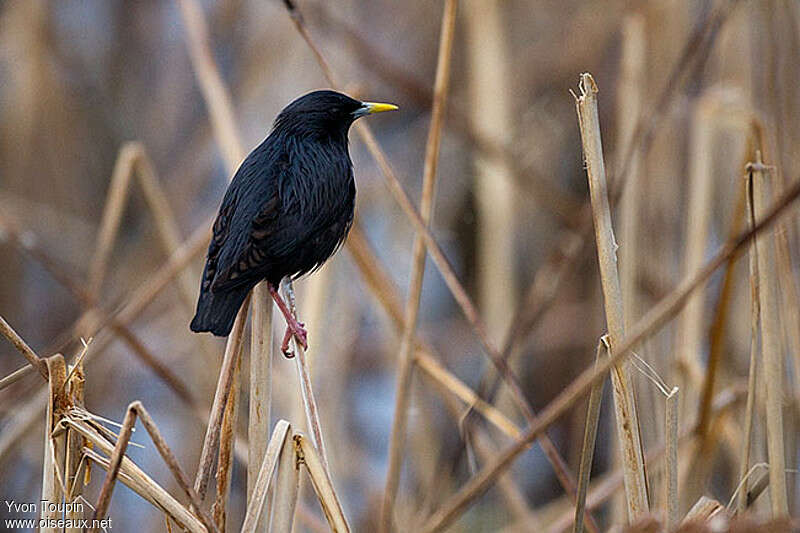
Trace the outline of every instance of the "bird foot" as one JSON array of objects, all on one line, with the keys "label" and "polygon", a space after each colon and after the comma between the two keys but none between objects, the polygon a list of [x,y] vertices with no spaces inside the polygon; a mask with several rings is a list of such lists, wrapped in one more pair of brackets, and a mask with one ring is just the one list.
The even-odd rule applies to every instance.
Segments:
[{"label": "bird foot", "polygon": [[304,349],[308,349],[307,338],[307,332],[304,327],[305,324],[294,320],[290,321],[287,321],[287,327],[281,346],[281,350],[285,357],[290,358],[294,357],[294,353],[290,350],[289,345],[290,340],[295,337],[297,341]]}]

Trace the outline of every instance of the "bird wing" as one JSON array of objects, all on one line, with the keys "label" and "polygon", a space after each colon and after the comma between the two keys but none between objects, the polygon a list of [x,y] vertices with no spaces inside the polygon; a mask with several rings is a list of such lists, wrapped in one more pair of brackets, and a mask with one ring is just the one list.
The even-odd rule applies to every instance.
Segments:
[{"label": "bird wing", "polygon": [[244,239],[239,239],[231,248],[230,252],[225,254],[227,260],[224,266],[217,273],[212,284],[212,290],[217,291],[230,289],[263,278],[264,274],[264,269],[269,263],[268,249],[267,242],[280,228],[278,222],[280,211],[280,200],[277,193],[267,199],[262,205],[250,223],[249,231]]},{"label": "bird wing", "polygon": [[212,237],[208,248],[207,259],[203,273],[202,290],[206,291],[210,289],[218,271],[218,264],[220,253],[227,240],[231,217],[235,208],[235,203],[232,197],[229,199],[226,194],[226,197],[213,224]]}]

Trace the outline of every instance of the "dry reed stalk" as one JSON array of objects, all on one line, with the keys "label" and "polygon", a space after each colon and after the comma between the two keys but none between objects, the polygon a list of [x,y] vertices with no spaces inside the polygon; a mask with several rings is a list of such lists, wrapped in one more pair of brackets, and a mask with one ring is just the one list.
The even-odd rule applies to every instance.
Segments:
[{"label": "dry reed stalk", "polygon": [[[711,91],[699,99],[693,114],[690,130],[689,190],[687,194],[687,212],[685,224],[686,236],[686,251],[684,256],[683,269],[684,274],[694,271],[704,262],[712,210],[711,205],[714,188],[713,159],[713,144],[715,129],[715,116],[720,104],[719,94]],[[683,412],[689,406],[697,403],[697,391],[692,385],[698,381],[701,374],[704,337],[706,330],[704,318],[705,312],[705,302],[701,294],[695,294],[689,300],[684,310],[680,315],[677,331],[677,362],[682,371],[679,376],[689,376],[689,381],[683,382]]]},{"label": "dry reed stalk", "polygon": [[[274,497],[270,529],[273,533],[291,533],[293,528],[296,507],[297,503],[299,483],[299,466],[295,449],[296,443],[293,437],[284,439],[283,447],[280,452],[277,477],[275,485]],[[302,505],[299,513],[302,517]]]},{"label": "dry reed stalk", "polygon": [[[778,307],[779,290],[777,284],[774,234],[767,233],[756,237],[755,248],[756,260],[758,264],[760,310],[761,344],[766,384],[766,409],[767,445],[770,468],[770,498],[773,518],[788,516],[788,507],[785,476],[785,459],[782,406],[783,394],[783,370],[781,348],[781,325]],[[756,220],[762,220],[771,199],[770,169],[762,163],[760,153],[757,152],[756,162],[747,166],[752,184],[752,207]]]},{"label": "dry reed stalk", "polygon": [[269,523],[268,516],[266,521],[261,519],[266,503],[267,496],[272,478],[285,442],[291,440],[291,426],[286,420],[279,420],[276,424],[261,463],[253,489],[249,494],[250,498],[241,531],[243,533],[255,533],[260,523]]},{"label": "dry reed stalk", "polygon": [[[413,352],[415,333],[419,311],[425,266],[426,252],[424,243],[419,236],[415,235],[412,253],[412,266],[408,299],[405,307],[403,332],[397,359],[398,371],[393,423],[391,427],[388,465],[379,525],[379,532],[393,531],[393,509],[399,485],[407,421],[414,362]],[[441,23],[439,48],[434,86],[434,98],[431,114],[431,120],[425,153],[420,214],[426,226],[430,227],[433,216],[439,154],[449,86],[451,60],[458,0],[446,0]]]},{"label": "dry reed stalk", "polygon": [[594,369],[586,369],[554,398],[539,415],[537,424],[528,427],[521,437],[502,451],[498,456],[474,476],[454,495],[450,497],[436,513],[424,524],[422,531],[426,533],[440,530],[451,522],[488,488],[495,479],[548,427],[562,415],[617,363],[623,360],[627,353],[661,327],[679,311],[689,295],[703,285],[714,272],[744,246],[756,235],[775,222],[800,195],[800,183],[794,183],[771,207],[754,228],[725,243],[703,268],[682,280],[676,288],[666,295],[639,320],[634,325],[612,356]]},{"label": "dry reed stalk", "polygon": [[[272,310],[271,297],[266,283],[262,282],[255,287],[252,294],[251,341],[250,351],[248,437],[247,478],[247,503],[251,503],[258,473],[266,453],[271,417],[272,377],[272,344],[271,340]],[[264,511],[255,526],[256,531],[266,531],[268,523],[269,513]]]},{"label": "dry reed stalk", "polygon": [[233,463],[233,456],[235,441],[235,431],[236,421],[238,417],[241,367],[241,355],[236,361],[230,395],[226,403],[221,426],[216,475],[216,497],[212,509],[212,517],[219,531],[225,533],[226,527],[226,509],[230,491]]},{"label": "dry reed stalk", "polygon": [[718,501],[705,496],[701,496],[689,511],[681,522],[681,524],[687,524],[694,521],[701,522],[708,522],[712,517],[721,512],[724,512],[724,506]]},{"label": "dry reed stalk", "polygon": [[[154,164],[141,143],[132,143],[137,151],[137,157],[134,163],[139,184],[147,204],[151,211],[162,246],[166,254],[170,254],[180,247],[182,239],[175,214],[169,202],[161,181],[156,174]],[[194,310],[196,287],[191,273],[185,270],[178,276],[179,293],[187,310],[192,314]]]},{"label": "dry reed stalk", "polygon": [[210,477],[212,464],[220,442],[220,436],[223,414],[228,403],[233,382],[233,376],[241,354],[242,337],[244,332],[244,324],[247,318],[250,296],[248,295],[237,316],[227,342],[211,412],[205,436],[194,484],[194,489],[201,501],[205,499],[208,484]]},{"label": "dry reed stalk", "polygon": [[[581,452],[575,506],[573,533],[583,533],[584,515],[586,511],[586,497],[590,479],[602,398],[604,380],[597,382],[592,386],[588,403],[583,442]],[[610,355],[610,346],[606,335],[598,343],[595,364],[596,366],[601,359],[602,354]]]},{"label": "dry reed stalk", "polygon": [[306,466],[315,491],[331,529],[335,533],[348,533],[350,530],[337,496],[333,488],[328,472],[316,447],[306,438],[301,434],[295,434],[294,438],[299,462]]},{"label": "dry reed stalk", "polygon": [[[739,473],[744,485],[738,496],[736,510],[740,513],[745,510],[747,501],[747,473],[749,469],[751,446],[755,412],[758,351],[758,333],[760,329],[760,302],[758,264],[754,239],[749,251],[749,280],[751,304],[750,309],[751,336],[747,395],[742,440],[742,451],[740,457]],[[756,223],[754,205],[752,173],[747,173],[745,180],[747,203],[747,216],[749,227],[754,227]]]},{"label": "dry reed stalk", "polygon": [[48,381],[48,372],[46,364],[14,330],[2,316],[0,316],[0,333],[10,341],[14,346],[28,361],[31,366],[38,370],[44,379]]},{"label": "dry reed stalk", "polygon": [[[644,218],[639,214],[644,205],[644,153],[640,150],[631,150],[638,123],[644,113],[643,100],[647,88],[646,67],[647,42],[645,35],[645,19],[642,13],[636,12],[627,14],[622,22],[621,34],[622,44],[620,59],[620,72],[616,102],[616,125],[619,137],[614,151],[615,159],[614,170],[618,171],[626,165],[625,157],[630,157],[624,191],[620,198],[619,215],[619,230],[620,240],[619,259],[620,285],[622,294],[625,326],[629,328],[640,315],[642,306],[639,279],[642,259],[639,229]],[[653,391],[648,386],[640,397],[640,411],[643,416],[655,415],[656,407]],[[612,463],[616,466],[621,465],[621,454],[619,448],[620,440],[611,440]],[[615,516],[622,516],[623,505],[620,498],[614,505]]]},{"label": "dry reed stalk", "polygon": [[[319,410],[313,390],[310,370],[304,349],[297,341],[296,337],[292,337],[296,370],[297,370],[301,396],[308,426],[312,440],[318,452],[325,470],[329,474],[329,467],[319,416]],[[285,295],[292,314],[296,317],[296,311],[295,298],[291,280],[287,280],[285,284]]]},{"label": "dry reed stalk", "polygon": [[208,28],[200,4],[195,0],[178,0],[188,36],[186,41],[193,69],[198,79],[198,84],[208,108],[211,122],[224,159],[229,167],[235,167],[242,160],[243,154],[236,129],[231,99],[222,79],[210,48]]},{"label": "dry reed stalk", "polygon": [[665,421],[665,446],[666,450],[665,459],[665,473],[666,530],[671,531],[679,524],[678,491],[678,427],[679,399],[679,387],[674,387],[666,398]]},{"label": "dry reed stalk", "polygon": [[125,144],[119,151],[112,174],[108,191],[104,205],[94,253],[89,265],[88,286],[89,294],[97,299],[105,273],[112,248],[118,232],[129,188],[129,183],[133,173],[133,165],[137,155],[135,148],[129,144]]},{"label": "dry reed stalk", "polygon": [[[625,336],[624,320],[621,291],[616,262],[617,245],[614,236],[609,204],[597,105],[597,87],[590,74],[582,74],[580,86],[580,95],[577,99],[577,108],[590,191],[607,325],[612,353]],[[625,485],[629,521],[633,522],[649,510],[647,487],[635,400],[629,369],[624,362],[612,368],[611,374],[618,435],[625,469]]]},{"label": "dry reed stalk", "polygon": [[[46,413],[44,453],[43,464],[41,501],[50,504],[60,504],[64,496],[65,488],[63,469],[66,450],[66,432],[57,432],[57,423],[67,406],[67,401],[64,389],[67,372],[66,364],[61,353],[44,359],[48,373],[48,400]],[[57,533],[61,530],[55,524],[61,517],[61,512],[54,506],[43,504],[40,511],[40,519],[45,521],[45,525],[39,527],[42,533]]]},{"label": "dry reed stalk", "polygon": [[[621,70],[618,89],[616,116],[619,139],[615,154],[617,158],[615,168],[620,169],[624,164],[624,157],[630,149],[637,123],[643,111],[643,95],[646,86],[645,71],[645,61],[646,45],[644,16],[640,13],[632,13],[625,16],[622,26],[622,39]],[[642,200],[642,171],[643,157],[641,151],[635,151],[632,156],[626,181],[626,189],[621,199],[620,212],[620,238],[621,244],[619,254],[621,285],[626,326],[630,326],[638,315],[639,298],[638,269],[640,259],[639,252],[639,229],[640,223],[638,210]]]},{"label": "dry reed stalk", "polygon": [[[477,156],[474,161],[475,175],[473,184],[476,213],[476,263],[478,302],[488,329],[497,343],[504,337],[518,298],[514,276],[515,201],[517,194],[513,187],[510,166],[505,158]],[[512,95],[510,49],[509,36],[503,16],[505,2],[496,0],[467,0],[464,5],[467,92],[469,119],[473,128],[502,145],[507,143],[513,127],[513,104],[507,99],[497,95]],[[503,398],[502,393],[498,405],[503,406],[509,398]]]}]

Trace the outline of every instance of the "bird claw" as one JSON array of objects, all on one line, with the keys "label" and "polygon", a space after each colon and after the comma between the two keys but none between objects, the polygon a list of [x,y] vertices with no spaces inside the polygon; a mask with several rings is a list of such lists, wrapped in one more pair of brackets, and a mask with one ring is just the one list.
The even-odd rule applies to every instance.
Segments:
[{"label": "bird claw", "polygon": [[290,350],[289,345],[290,340],[295,337],[298,343],[302,346],[305,351],[308,348],[307,339],[308,334],[304,327],[304,323],[295,321],[294,323],[288,323],[281,346],[281,350],[286,358],[293,358],[295,354]]}]

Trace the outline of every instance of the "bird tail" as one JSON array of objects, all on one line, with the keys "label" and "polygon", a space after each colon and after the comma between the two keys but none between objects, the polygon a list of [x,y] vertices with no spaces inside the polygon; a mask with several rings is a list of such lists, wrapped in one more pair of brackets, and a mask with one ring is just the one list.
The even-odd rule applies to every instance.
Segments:
[{"label": "bird tail", "polygon": [[225,336],[229,335],[238,312],[251,287],[245,286],[239,288],[216,292],[209,290],[202,291],[199,298],[196,313],[190,325],[190,329],[195,332],[210,332],[217,336]]}]

